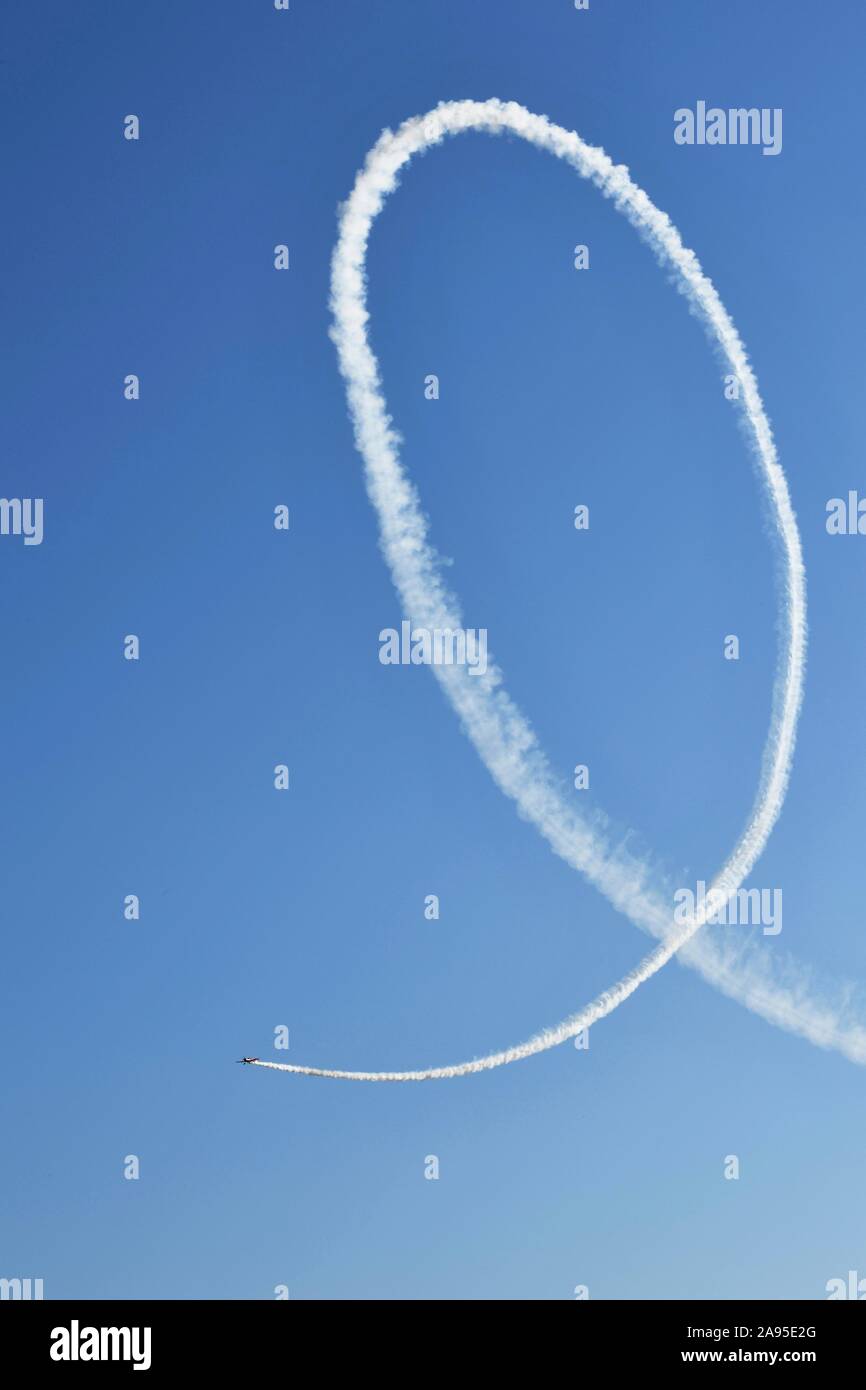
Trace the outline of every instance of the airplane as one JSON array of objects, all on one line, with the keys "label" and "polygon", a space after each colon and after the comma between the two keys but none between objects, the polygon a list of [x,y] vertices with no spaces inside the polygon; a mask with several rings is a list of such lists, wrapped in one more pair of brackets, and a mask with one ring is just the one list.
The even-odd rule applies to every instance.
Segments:
[{"label": "airplane", "polygon": [[237,1064],[251,1064],[259,1061],[260,1059],[256,1057],[244,1057],[237,1060]]}]

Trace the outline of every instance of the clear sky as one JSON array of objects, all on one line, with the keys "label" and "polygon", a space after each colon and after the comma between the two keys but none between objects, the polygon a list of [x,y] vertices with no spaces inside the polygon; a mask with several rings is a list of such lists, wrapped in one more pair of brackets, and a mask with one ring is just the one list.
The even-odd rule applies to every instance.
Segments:
[{"label": "clear sky", "polygon": [[[548,849],[492,783],[428,670],[381,666],[377,634],[403,617],[379,548],[329,333],[328,281],[338,205],[379,131],[448,98],[501,96],[546,114],[623,162],[700,256],[751,352],[800,521],[808,574],[811,654],[794,776],[782,818],[750,882],[784,890],[784,930],[764,946],[854,983],[866,970],[862,906],[866,672],[863,654],[864,538],[826,535],[826,500],[866,486],[863,462],[863,12],[854,4],[688,0],[495,3],[491,0],[293,0],[286,14],[265,0],[70,6],[51,0],[7,17],[0,59],[4,127],[15,133],[6,175],[2,495],[45,498],[43,544],[1,536],[4,762],[0,1277],[43,1277],[46,1297],[273,1298],[470,1298],[617,1298],[824,1297],[827,1280],[865,1269],[863,1069],[771,1027],[673,963],[591,1034],[588,1052],[570,1046],[484,1076],[415,1086],[355,1086],[234,1066],[241,1054],[328,1066],[394,1069],[455,1062],[520,1040],[576,1009],[638,961],[648,941]],[[774,564],[755,475],[704,334],[626,221],[572,171],[517,141],[467,134],[416,161],[375,226],[369,259],[372,336],[405,455],[470,626],[481,627],[561,778],[588,763],[587,806],[600,806],[682,884],[713,877],[752,804],[769,716],[775,653]],[[783,108],[783,151],[676,146],[673,111],[697,104]],[[590,531],[573,530],[576,504],[590,505]],[[722,659],[727,633],[740,636],[740,661]],[[590,246],[590,270],[574,271],[575,244]],[[125,895],[140,895],[140,921],[124,920]],[[123,660],[125,635],[140,637],[140,661]],[[290,270],[274,270],[275,244],[290,246]],[[290,791],[273,789],[277,763],[290,766]],[[272,528],[279,503],[292,511],[288,534]],[[126,374],[140,376],[140,400],[123,399]],[[425,895],[440,896],[440,920],[424,920]],[[140,140],[122,138],[126,115],[140,116]],[[426,374],[440,376],[440,400],[424,400]]]}]

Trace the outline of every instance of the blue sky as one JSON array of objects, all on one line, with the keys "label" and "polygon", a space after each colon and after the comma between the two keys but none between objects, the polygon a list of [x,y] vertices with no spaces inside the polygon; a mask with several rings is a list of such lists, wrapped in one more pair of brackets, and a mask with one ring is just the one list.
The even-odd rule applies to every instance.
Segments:
[{"label": "blue sky", "polygon": [[[771,1028],[673,963],[592,1034],[591,1040],[475,1079],[398,1087],[351,1086],[234,1067],[242,1053],[319,1065],[390,1069],[456,1061],[520,1040],[575,1009],[636,963],[648,943],[519,820],[473,752],[429,671],[381,666],[377,633],[403,616],[379,551],[328,329],[328,269],[339,203],[379,131],[448,98],[502,96],[543,112],[625,163],[700,256],[751,352],[798,513],[809,579],[810,664],[793,779],[783,815],[752,881],[784,889],[784,932],[766,944],[836,979],[863,979],[863,538],[826,535],[826,500],[866,486],[863,467],[862,226],[862,17],[853,6],[783,3],[523,4],[293,2],[288,14],[257,4],[24,7],[7,22],[0,69],[6,127],[14,129],[6,234],[7,405],[2,415],[4,497],[45,497],[44,544],[3,536],[4,912],[1,1276],[43,1277],[47,1297],[270,1298],[281,1283],[297,1298],[569,1298],[578,1283],[600,1298],[823,1297],[827,1279],[865,1268],[863,1070]],[[775,652],[773,562],[755,476],[701,330],[626,222],[575,174],[518,142],[467,134],[417,161],[377,222],[369,255],[372,338],[408,465],[470,625],[486,627],[510,688],[564,779],[578,761],[591,766],[589,798],[683,883],[711,877],[738,835],[754,793],[769,713]],[[696,102],[784,109],[783,153],[675,146],[673,111]],[[124,634],[141,636],[141,661],[122,660]],[[590,272],[572,269],[574,244],[591,246]],[[274,764],[290,765],[291,791],[273,790]],[[125,894],[141,896],[141,921],[123,920]],[[121,138],[126,114],[141,115],[141,140]],[[287,535],[270,525],[277,503],[292,509]],[[122,399],[126,373],[141,376],[141,400]],[[588,534],[570,523],[578,502],[592,508]],[[721,658],[728,632],[741,637],[740,662]],[[292,269],[273,270],[273,245],[286,242]],[[427,893],[440,895],[440,921],[424,921]],[[139,1155],[140,1180],[123,1180],[125,1155]],[[427,373],[440,375],[440,400],[423,399]],[[272,1050],[279,1024],[291,1029],[288,1054]],[[741,1179],[723,1180],[727,1154],[739,1155]]]}]

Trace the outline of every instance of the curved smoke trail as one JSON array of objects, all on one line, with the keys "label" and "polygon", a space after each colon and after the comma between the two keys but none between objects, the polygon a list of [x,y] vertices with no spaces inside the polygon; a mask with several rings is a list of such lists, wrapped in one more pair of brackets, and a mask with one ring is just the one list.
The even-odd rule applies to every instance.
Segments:
[{"label": "curved smoke trail", "polygon": [[[332,260],[332,333],[346,385],[356,443],[364,460],[366,487],[379,516],[381,543],[406,615],[415,626],[431,629],[461,628],[459,603],[443,584],[439,558],[429,541],[416,490],[400,465],[398,437],[387,412],[377,361],[367,339],[366,252],[371,226],[411,156],[464,130],[514,134],[566,161],[613,200],[676,280],[739,384],[741,409],[762,483],[769,499],[784,563],[781,599],[781,643],[769,731],[756,799],[743,833],[711,886],[720,904],[737,891],[763,850],[784,801],[793,755],[805,667],[806,635],[805,579],[799,536],[786,482],[747,353],[715,289],[669,219],[603,150],[518,105],[495,100],[448,102],[383,134],[371,150],[341,213],[339,236]],[[454,1077],[490,1069],[554,1047],[611,1012],[684,946],[683,959],[725,992],[777,1025],[866,1063],[866,1029],[844,1017],[837,1006],[814,1000],[799,981],[780,985],[765,959],[743,946],[736,957],[704,939],[692,941],[710,910],[708,906],[672,931],[671,903],[647,883],[648,867],[606,841],[602,816],[589,818],[564,799],[528,722],[504,690],[502,672],[491,661],[483,677],[455,665],[432,668],[493,779],[564,860],[587,876],[620,912],[661,941],[631,972],[576,1014],[519,1045],[465,1063],[416,1071],[358,1072],[259,1061],[256,1065],[296,1073],[366,1081],[409,1081]]]}]

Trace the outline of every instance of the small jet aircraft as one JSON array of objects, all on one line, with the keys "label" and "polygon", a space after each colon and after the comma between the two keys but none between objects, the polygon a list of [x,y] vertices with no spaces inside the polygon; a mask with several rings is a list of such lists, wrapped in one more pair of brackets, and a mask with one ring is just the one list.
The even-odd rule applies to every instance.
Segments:
[{"label": "small jet aircraft", "polygon": [[238,1060],[238,1064],[251,1064],[259,1061],[258,1057],[244,1057]]}]

